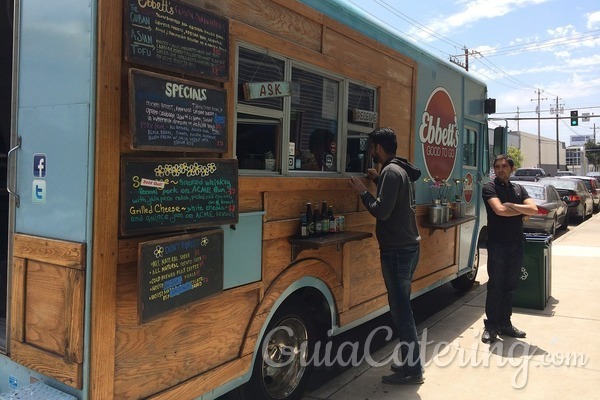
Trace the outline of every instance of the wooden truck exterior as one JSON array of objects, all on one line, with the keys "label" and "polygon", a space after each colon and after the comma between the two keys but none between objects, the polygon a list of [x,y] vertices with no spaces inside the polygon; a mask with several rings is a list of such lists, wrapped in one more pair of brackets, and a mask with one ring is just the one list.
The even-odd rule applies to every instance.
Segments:
[{"label": "wooden truck exterior", "polygon": [[[478,263],[478,242],[486,221],[480,199],[481,184],[490,177],[485,85],[404,41],[338,1],[236,0],[193,0],[183,3],[167,0],[94,0],[86,4],[73,0],[63,2],[19,1],[15,3],[13,95],[9,189],[18,194],[10,199],[7,339],[0,376],[0,390],[16,389],[38,379],[80,399],[212,399],[255,379],[263,342],[272,323],[289,309],[304,313],[320,339],[340,333],[387,311],[387,296],[381,275],[374,220],[347,183],[350,175],[364,176],[364,172],[344,169],[349,143],[347,85],[363,86],[375,94],[374,109],[363,112],[367,120],[350,121],[367,132],[382,125],[395,128],[400,154],[422,169],[422,178],[415,182],[418,220],[421,234],[421,257],[413,283],[414,297],[450,281],[466,291],[474,281]],[[297,94],[293,82],[276,117],[262,110],[273,121],[279,121],[274,171],[243,168],[236,131],[253,106],[244,96],[238,78],[241,48],[285,66],[283,83],[295,69],[308,70],[339,85],[333,113],[337,118],[335,171],[317,172],[292,169],[287,159],[293,121],[289,111]],[[136,230],[122,223],[135,212],[124,205],[129,185],[126,162],[184,163],[236,164],[231,207],[236,217],[211,224],[195,221]],[[163,145],[144,147],[134,143],[135,71],[223,95],[225,100],[218,126],[225,140],[200,149]],[[144,286],[142,249],[150,243],[180,243],[203,233],[216,230],[223,254],[217,263],[224,282],[212,292],[145,318],[140,310],[150,301],[139,297]],[[138,31],[145,20],[133,14],[138,10],[174,16],[161,22],[208,44],[220,42],[225,64],[196,73],[173,67],[167,60],[146,62],[131,53],[131,40],[150,41]],[[301,215],[309,202],[326,201],[345,222],[346,233],[327,235],[320,244],[298,240]],[[464,213],[442,224],[430,224],[431,184],[423,177],[448,183],[464,207]],[[433,103],[437,94],[450,98],[454,120],[438,129],[436,144]],[[156,174],[147,184],[168,186],[175,179]],[[202,36],[190,21],[208,25]],[[218,37],[217,27],[225,27],[226,37]],[[161,47],[155,39],[152,52]],[[364,180],[373,193],[376,186]]]}]

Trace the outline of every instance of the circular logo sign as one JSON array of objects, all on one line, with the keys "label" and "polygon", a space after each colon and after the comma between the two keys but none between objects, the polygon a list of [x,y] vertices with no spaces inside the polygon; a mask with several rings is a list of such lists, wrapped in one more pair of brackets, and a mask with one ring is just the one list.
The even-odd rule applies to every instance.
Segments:
[{"label": "circular logo sign", "polygon": [[334,141],[335,142],[331,142],[329,148],[330,146],[330,153],[332,154],[336,154],[337,147],[336,146],[336,142]]},{"label": "circular logo sign", "polygon": [[443,87],[437,87],[431,94],[421,118],[421,122],[419,128],[419,138],[422,144],[423,155],[426,169],[431,177],[438,180],[447,180],[451,175],[456,161],[459,135],[455,108],[448,92]]},{"label": "circular logo sign", "polygon": [[470,203],[473,195],[474,183],[473,176],[471,173],[467,173],[464,180],[463,192],[464,196],[466,202]]}]

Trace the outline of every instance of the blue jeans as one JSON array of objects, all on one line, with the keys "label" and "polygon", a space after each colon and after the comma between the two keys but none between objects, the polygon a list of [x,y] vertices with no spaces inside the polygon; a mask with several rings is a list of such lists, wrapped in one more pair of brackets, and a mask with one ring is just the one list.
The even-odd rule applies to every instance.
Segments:
[{"label": "blue jeans", "polygon": [[390,250],[381,250],[380,255],[382,273],[387,290],[391,316],[395,326],[400,343],[401,355],[405,372],[410,375],[420,375],[422,371],[419,346],[416,327],[412,311],[410,297],[412,280],[419,258],[420,246],[418,244]]},{"label": "blue jeans", "polygon": [[487,265],[488,273],[487,293],[485,310],[487,318],[484,322],[486,327],[492,329],[497,329],[508,328],[512,326],[511,318],[512,312],[512,299],[517,286],[520,273],[523,262],[523,258],[524,244],[523,240],[517,239],[508,243],[502,243],[495,241],[488,241],[486,245],[488,256],[488,261]]}]

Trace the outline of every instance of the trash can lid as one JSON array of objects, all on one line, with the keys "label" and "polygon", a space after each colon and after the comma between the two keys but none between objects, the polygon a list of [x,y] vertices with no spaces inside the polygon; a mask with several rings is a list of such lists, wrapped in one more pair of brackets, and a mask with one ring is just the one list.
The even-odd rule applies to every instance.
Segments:
[{"label": "trash can lid", "polygon": [[524,236],[525,241],[535,241],[544,242],[548,241],[548,242],[552,241],[552,237],[553,238],[551,234],[543,233],[523,233],[523,238]]}]

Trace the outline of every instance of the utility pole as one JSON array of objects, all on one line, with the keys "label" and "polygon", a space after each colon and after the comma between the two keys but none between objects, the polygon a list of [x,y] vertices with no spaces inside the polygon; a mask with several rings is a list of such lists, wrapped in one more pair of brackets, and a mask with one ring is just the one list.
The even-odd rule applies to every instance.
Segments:
[{"label": "utility pole", "polygon": [[517,113],[516,117],[517,125],[517,131],[520,132],[520,127],[519,123],[520,117],[519,107],[517,105]]},{"label": "utility pole", "polygon": [[596,139],[596,125],[594,122],[593,128],[589,128],[592,129],[593,129],[593,139],[594,145],[597,144]]},{"label": "utility pole", "polygon": [[556,107],[555,111],[556,119],[556,167],[557,173],[560,169],[559,148],[559,114],[563,114],[562,113],[564,109],[563,107],[559,107],[559,98],[557,95],[556,100]]},{"label": "utility pole", "polygon": [[[534,93],[537,93],[538,97],[537,96],[537,105],[536,110],[538,118],[538,167],[542,169],[541,156],[541,135],[540,128],[541,130],[540,123],[540,104],[541,100],[547,100],[547,98],[543,98],[543,99],[540,97],[542,92],[544,92],[539,89]],[[531,99],[531,101],[535,101],[536,99]]]},{"label": "utility pole", "polygon": [[[463,46],[463,48],[464,54],[456,55],[451,55],[449,59],[450,62],[466,70],[467,71],[469,71],[469,55],[479,55],[481,54],[477,51],[473,50],[469,51],[469,49],[465,46]],[[464,63],[459,60],[459,57],[463,57],[463,55],[465,59]]]}]

